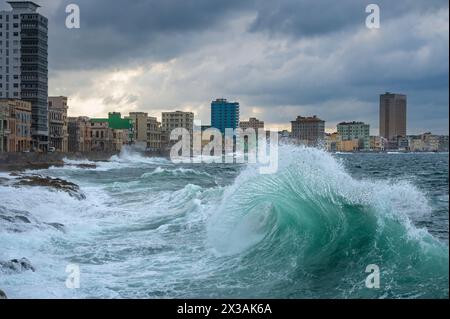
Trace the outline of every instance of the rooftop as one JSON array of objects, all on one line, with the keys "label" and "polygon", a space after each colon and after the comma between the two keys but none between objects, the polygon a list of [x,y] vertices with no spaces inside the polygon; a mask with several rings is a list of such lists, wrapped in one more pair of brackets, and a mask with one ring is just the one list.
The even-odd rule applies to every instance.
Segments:
[{"label": "rooftop", "polygon": [[31,1],[10,1],[6,2],[14,9],[12,10],[29,10],[34,12],[38,11],[37,10],[40,6],[37,4]]}]

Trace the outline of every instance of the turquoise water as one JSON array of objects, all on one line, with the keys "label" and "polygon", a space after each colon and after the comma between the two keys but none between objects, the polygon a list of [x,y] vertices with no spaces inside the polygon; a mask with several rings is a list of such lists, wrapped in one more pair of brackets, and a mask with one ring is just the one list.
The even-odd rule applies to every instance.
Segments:
[{"label": "turquoise water", "polygon": [[[448,298],[448,154],[353,154],[331,155],[320,150],[285,146],[280,149],[279,171],[272,175],[260,175],[257,167],[246,165],[206,164],[176,165],[165,159],[147,158],[127,151],[107,162],[96,163],[96,168],[76,167],[89,161],[67,161],[65,166],[36,172],[43,175],[62,178],[78,184],[87,199],[79,200],[66,194],[39,187],[14,188],[0,185],[0,204],[4,209],[19,208],[43,222],[57,222],[65,225],[65,233],[54,229],[29,228],[19,233],[0,228],[0,260],[27,257],[37,271],[17,274],[0,274],[0,288],[12,298],[291,298]],[[65,287],[67,264],[78,264],[81,272],[80,289],[72,290]],[[372,263],[380,268],[380,289],[368,289],[365,284],[366,276],[365,269]],[[13,178],[4,173],[3,178]]]}]

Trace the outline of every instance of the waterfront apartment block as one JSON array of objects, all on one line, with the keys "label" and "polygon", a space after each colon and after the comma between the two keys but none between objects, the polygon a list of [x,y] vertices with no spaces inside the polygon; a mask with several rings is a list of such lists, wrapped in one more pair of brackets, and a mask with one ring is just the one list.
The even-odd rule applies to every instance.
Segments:
[{"label": "waterfront apartment block", "polygon": [[407,131],[407,99],[406,95],[400,94],[396,94],[387,92],[387,93],[380,95],[380,136],[385,138],[391,140],[397,137],[406,137]]},{"label": "waterfront apartment block", "polygon": [[31,109],[32,107],[30,102],[14,99],[0,99],[0,152],[25,152],[30,151],[32,142],[31,135]]},{"label": "waterfront apartment block", "polygon": [[315,115],[311,117],[306,117],[298,116],[296,120],[291,122],[291,137],[299,143],[302,144],[313,146],[317,145],[325,139],[325,121],[322,120]]},{"label": "waterfront apartment block", "polygon": [[247,121],[241,121],[239,127],[244,130],[250,128],[254,129],[256,133],[257,131],[258,133],[258,129],[264,129],[265,125],[264,121],[261,121],[256,118],[249,118],[249,120]]},{"label": "waterfront apartment block", "polygon": [[229,102],[225,99],[217,99],[211,103],[211,126],[220,130],[224,134],[227,128],[235,129],[239,127],[240,115],[240,106],[238,102]]},{"label": "waterfront apartment block", "polygon": [[370,128],[369,124],[366,124],[362,122],[358,122],[352,121],[354,122],[342,122],[337,125],[337,131],[341,138],[343,142],[346,141],[356,141],[356,146],[357,150],[366,150],[366,151],[370,149]]},{"label": "waterfront apartment block", "polygon": [[141,144],[146,145],[147,141],[147,124],[148,114],[143,112],[131,112],[127,118],[131,120],[132,121],[133,131],[133,141],[138,144]]},{"label": "waterfront apartment block", "polygon": [[147,150],[154,152],[159,152],[161,149],[161,142],[162,136],[161,138],[162,133],[161,128],[161,123],[157,121],[157,117],[148,117],[147,120]]},{"label": "waterfront apartment block", "polygon": [[58,152],[68,152],[68,122],[67,118],[68,104],[68,98],[63,96],[58,96],[56,97],[48,97],[48,108],[49,130],[49,147],[54,149]]},{"label": "waterfront apartment block", "polygon": [[91,123],[89,117],[68,117],[68,152],[90,152],[92,149],[92,144]]},{"label": "waterfront apartment block", "polygon": [[174,111],[176,112],[162,112],[162,131],[166,134],[170,134],[171,131],[176,128],[184,128],[193,133],[194,113],[190,112]]},{"label": "waterfront apartment block", "polygon": [[36,12],[40,6],[30,1],[8,1],[13,10],[0,12],[0,98],[22,99],[31,103],[32,107],[32,136],[34,149],[46,150],[48,146],[48,107],[47,103],[48,89],[48,64],[47,60],[48,52],[48,19]]}]

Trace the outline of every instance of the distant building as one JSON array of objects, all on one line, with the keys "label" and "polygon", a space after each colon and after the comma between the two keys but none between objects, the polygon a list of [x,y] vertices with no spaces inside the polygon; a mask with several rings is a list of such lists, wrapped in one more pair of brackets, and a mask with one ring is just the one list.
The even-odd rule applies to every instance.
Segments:
[{"label": "distant building", "polygon": [[414,152],[444,152],[448,151],[448,136],[433,135],[429,132],[423,134],[414,136],[408,136],[410,146],[410,150]]},{"label": "distant building", "polygon": [[246,129],[251,128],[255,130],[255,132],[258,132],[258,129],[264,129],[265,125],[264,121],[261,121],[256,118],[249,118],[249,120],[247,121],[241,121],[239,126],[240,126],[241,129]]},{"label": "distant building", "polygon": [[26,101],[14,99],[0,99],[0,152],[17,152],[30,151],[32,142],[31,133],[31,118],[32,104]]},{"label": "distant building", "polygon": [[387,141],[385,138],[378,136],[370,136],[370,150],[378,152],[383,151],[385,150],[387,145]]},{"label": "distant building", "polygon": [[407,99],[406,95],[400,94],[394,94],[388,92],[380,96],[380,136],[385,138],[389,140],[399,137],[406,137],[407,131]]},{"label": "distant building", "polygon": [[134,135],[132,121],[128,119],[121,118],[121,113],[115,112],[110,112],[107,118],[96,118],[90,119],[92,136],[92,150],[97,151],[120,151],[123,145],[131,143]]},{"label": "distant building", "polygon": [[162,137],[161,124],[162,123],[158,122],[156,117],[148,117],[147,120],[147,148],[148,150],[153,152],[157,152],[161,151],[161,141]]},{"label": "distant building", "polygon": [[49,137],[49,146],[54,147],[56,151],[61,152],[68,152],[68,127],[67,116],[68,106],[67,104],[68,98],[63,96],[57,97],[48,97],[48,101]]},{"label": "distant building", "polygon": [[147,123],[148,115],[147,113],[139,112],[131,112],[127,118],[131,120],[132,121],[133,129],[133,141],[137,143],[142,143],[146,146],[147,140]]},{"label": "distant building", "polygon": [[336,132],[330,134],[326,134],[325,139],[325,146],[327,151],[330,152],[336,152],[341,151],[341,143],[342,139],[340,135]]},{"label": "distant building", "polygon": [[92,150],[92,138],[90,118],[86,117],[68,117],[68,152],[88,152]]},{"label": "distant building", "polygon": [[188,130],[191,134],[193,130],[194,113],[190,112],[177,111],[173,112],[162,112],[162,131],[170,135],[170,132],[176,128],[184,128]]},{"label": "distant building", "polygon": [[220,130],[223,135],[225,133],[225,129],[229,128],[234,130],[239,127],[240,111],[240,106],[238,102],[229,102],[225,99],[217,99],[211,103],[211,126]]},{"label": "distant building", "polygon": [[370,128],[369,124],[366,124],[362,122],[352,122],[342,122],[337,125],[337,132],[341,137],[342,141],[350,141],[358,140],[358,150],[370,150]]},{"label": "distant building", "polygon": [[325,135],[325,121],[322,120],[315,115],[312,117],[306,117],[298,116],[296,120],[291,122],[291,137],[299,142],[303,144],[314,146],[318,145],[320,142],[324,141]]},{"label": "distant building", "polygon": [[22,99],[31,103],[32,107],[32,128],[33,148],[45,151],[48,145],[48,107],[47,103],[48,89],[48,63],[47,59],[48,53],[48,19],[37,12],[39,5],[29,1],[8,1],[13,10],[0,12],[0,52],[2,57],[0,61],[0,98]]}]

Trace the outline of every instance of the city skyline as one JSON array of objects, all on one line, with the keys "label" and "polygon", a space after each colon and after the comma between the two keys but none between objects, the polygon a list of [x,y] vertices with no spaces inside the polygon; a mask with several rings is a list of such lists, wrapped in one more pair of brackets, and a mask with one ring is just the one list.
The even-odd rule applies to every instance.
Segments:
[{"label": "city skyline", "polygon": [[[138,111],[160,118],[161,112],[174,110],[193,111],[205,125],[209,123],[209,103],[219,96],[241,103],[241,118],[256,117],[266,122],[266,127],[289,128],[290,121],[298,115],[318,115],[326,121],[327,132],[331,132],[342,121],[363,121],[370,124],[372,136],[378,134],[379,94],[388,91],[408,95],[408,134],[418,134],[430,130],[437,134],[448,134],[448,3],[442,1],[412,2],[408,5],[379,1],[382,19],[380,30],[370,30],[365,27],[365,5],[346,1],[335,4],[320,4],[310,13],[311,7],[301,10],[306,4],[301,1],[283,1],[277,6],[251,1],[245,4],[233,1],[212,5],[202,1],[186,4],[171,1],[142,3],[140,7],[134,3],[77,1],[81,11],[81,29],[65,29],[65,7],[70,1],[61,0],[49,2],[36,0],[42,6],[38,11],[49,18],[49,95],[70,97],[70,116],[85,115],[96,118],[114,110],[125,114]],[[149,31],[136,33],[134,24]],[[8,9],[9,5],[1,1],[0,10]],[[135,16],[134,20],[115,18],[122,16]],[[399,33],[403,34],[403,41],[398,41]],[[293,16],[289,11],[304,13]]]}]

